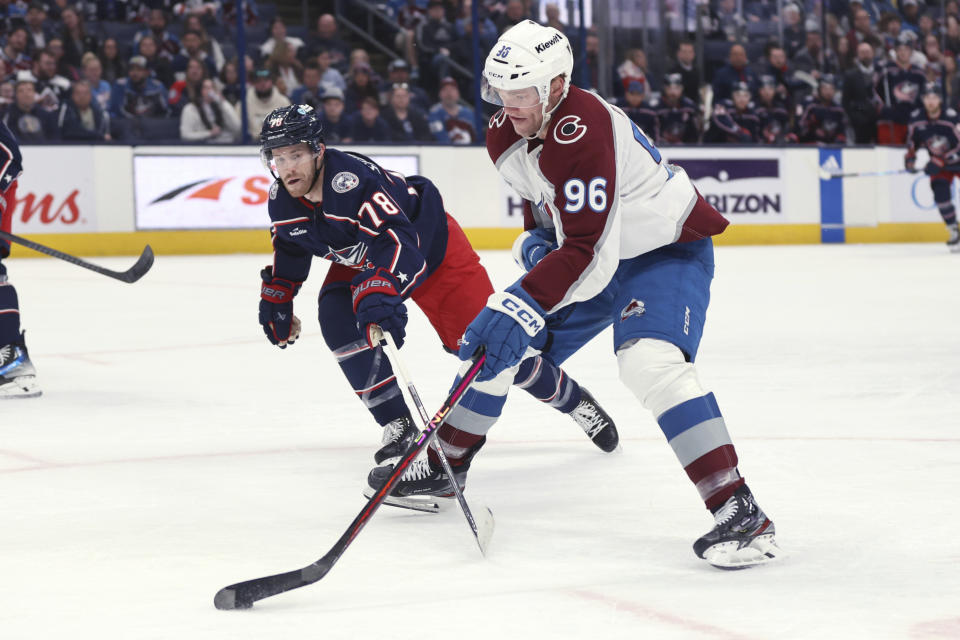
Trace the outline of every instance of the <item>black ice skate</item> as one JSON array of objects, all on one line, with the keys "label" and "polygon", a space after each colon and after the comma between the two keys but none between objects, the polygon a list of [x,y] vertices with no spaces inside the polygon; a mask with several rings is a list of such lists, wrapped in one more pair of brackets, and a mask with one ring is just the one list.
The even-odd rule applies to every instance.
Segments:
[{"label": "black ice skate", "polygon": [[716,527],[695,542],[693,548],[696,554],[714,566],[723,569],[738,569],[771,562],[780,559],[785,555],[776,544],[774,524],[757,505],[748,487],[743,485],[718,509],[714,513]]},{"label": "black ice skate", "polygon": [[599,405],[587,389],[581,386],[581,400],[575,409],[569,414],[599,448],[606,452],[613,452],[619,446],[619,436],[615,425],[610,417]]},{"label": "black ice skate", "polygon": [[382,447],[374,455],[377,466],[384,463],[393,464],[410,448],[419,436],[419,431],[414,425],[409,416],[403,416],[392,421],[383,427]]},{"label": "black ice skate", "polygon": [[946,244],[948,248],[951,252],[960,252],[960,229],[957,222],[952,223],[954,224],[948,225],[948,229],[950,236]]},{"label": "black ice skate", "polygon": [[0,399],[29,398],[40,396],[42,392],[36,380],[36,371],[29,357],[25,343],[24,334],[21,332],[20,339],[10,344],[0,346]]}]

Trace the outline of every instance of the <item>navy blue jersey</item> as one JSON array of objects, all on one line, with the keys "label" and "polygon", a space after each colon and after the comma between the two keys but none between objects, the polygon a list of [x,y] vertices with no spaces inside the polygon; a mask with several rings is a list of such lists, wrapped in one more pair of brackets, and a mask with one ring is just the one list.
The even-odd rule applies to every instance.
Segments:
[{"label": "navy blue jersey", "polygon": [[438,190],[428,179],[420,176],[407,177],[384,169],[365,156],[326,148],[321,203],[314,203],[304,198],[293,198],[278,179],[271,188],[268,204],[274,251],[273,275],[296,282],[303,282],[309,273],[312,257],[317,256],[361,271],[382,267],[391,272],[400,284],[402,297],[407,298],[442,262],[446,250],[447,224],[443,202]]},{"label": "navy blue jersey", "polygon": [[0,193],[4,192],[19,175],[22,171],[22,157],[19,145],[15,137],[6,125],[0,122]]},{"label": "navy blue jersey", "polygon": [[922,106],[921,99],[921,91],[927,82],[926,77],[922,69],[915,65],[910,65],[905,70],[892,61],[881,68],[877,78],[876,91],[884,105],[880,114],[880,121],[891,121],[901,124],[907,124],[913,111]]},{"label": "navy blue jersey", "polygon": [[907,156],[914,156],[919,148],[927,149],[931,157],[941,158],[948,165],[957,164],[960,160],[960,119],[954,109],[942,109],[940,114],[935,118],[928,117],[925,109],[921,108],[913,113],[910,120],[907,138]]},{"label": "navy blue jersey", "polygon": [[635,107],[631,107],[625,99],[619,103],[620,107],[630,120],[634,122],[646,135],[649,140],[656,141],[659,137],[657,113],[653,106],[645,100]]},{"label": "navy blue jersey", "polygon": [[791,133],[790,114],[785,100],[775,96],[770,105],[761,101],[757,101],[755,112],[758,118],[758,125],[760,141],[769,144],[782,144],[786,142],[795,141]]},{"label": "navy blue jersey", "polygon": [[737,110],[732,99],[725,99],[714,105],[711,120],[711,127],[707,141],[711,142],[732,143],[750,143],[757,142],[759,130],[759,119],[754,110],[754,103],[752,102],[742,111]]},{"label": "navy blue jersey", "polygon": [[674,106],[662,100],[655,105],[659,130],[658,144],[695,143],[699,141],[701,125],[698,106],[686,96],[682,96]]},{"label": "navy blue jersey", "polygon": [[842,143],[846,141],[846,133],[847,119],[846,114],[841,106],[833,102],[827,103],[810,95],[804,100],[802,115],[798,124],[798,135],[801,142]]}]

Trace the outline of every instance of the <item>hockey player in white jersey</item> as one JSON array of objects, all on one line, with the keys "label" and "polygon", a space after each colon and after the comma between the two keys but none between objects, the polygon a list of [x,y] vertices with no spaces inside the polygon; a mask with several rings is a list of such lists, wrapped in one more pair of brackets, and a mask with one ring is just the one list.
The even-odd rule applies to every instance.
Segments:
[{"label": "hockey player in white jersey", "polygon": [[[757,504],[739,471],[737,456],[715,396],[701,386],[693,363],[702,333],[714,268],[711,236],[722,233],[728,222],[701,197],[682,168],[666,163],[644,132],[617,108],[570,83],[574,63],[568,39],[557,30],[527,20],[504,32],[486,60],[482,83],[483,99],[503,107],[490,121],[486,147],[501,176],[524,198],[525,230],[514,246],[514,256],[527,273],[504,291],[495,293],[466,331],[459,354],[465,361],[483,346],[487,358],[476,387],[504,393],[522,356],[537,351],[558,365],[604,329],[611,325],[620,378],[653,415],[714,519],[715,528],[694,542],[694,552],[718,568],[739,568],[769,562],[783,555],[774,540],[774,525]],[[472,440],[482,435],[461,419],[462,407],[451,410],[449,422],[458,428],[439,433],[456,471],[458,456]],[[412,493],[417,478],[403,478]]]}]

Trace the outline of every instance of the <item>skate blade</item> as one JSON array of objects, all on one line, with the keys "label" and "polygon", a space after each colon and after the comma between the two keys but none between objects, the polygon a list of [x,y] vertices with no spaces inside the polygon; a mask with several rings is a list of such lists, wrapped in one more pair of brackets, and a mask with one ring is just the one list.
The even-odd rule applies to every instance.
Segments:
[{"label": "skate blade", "polygon": [[[431,513],[438,513],[441,509],[441,505],[435,497],[429,496],[409,497],[389,496],[383,500],[383,504],[385,505],[417,511]],[[368,487],[365,487],[362,494],[368,499],[374,495],[374,491]]]},{"label": "skate blade", "polygon": [[770,563],[781,560],[787,556],[777,545],[773,534],[757,536],[746,546],[740,547],[738,541],[730,541],[714,545],[704,552],[704,558],[708,563],[717,568],[727,570],[737,570]]},{"label": "skate blade", "polygon": [[34,398],[43,394],[37,383],[35,376],[29,375],[18,377],[7,383],[0,386],[0,399],[19,399]]}]

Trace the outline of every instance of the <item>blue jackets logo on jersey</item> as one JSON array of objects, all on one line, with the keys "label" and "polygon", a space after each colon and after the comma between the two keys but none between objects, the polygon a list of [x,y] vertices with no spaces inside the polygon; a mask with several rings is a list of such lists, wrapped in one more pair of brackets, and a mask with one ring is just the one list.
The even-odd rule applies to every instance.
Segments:
[{"label": "blue jackets logo on jersey", "polygon": [[332,187],[336,193],[344,193],[356,187],[359,183],[359,179],[357,175],[353,173],[344,171],[335,175],[331,182]]}]

